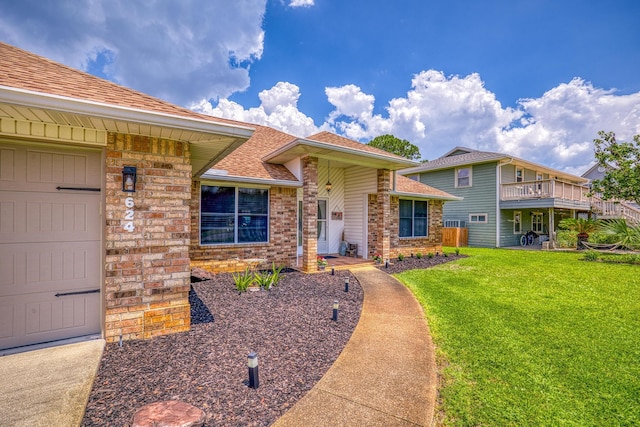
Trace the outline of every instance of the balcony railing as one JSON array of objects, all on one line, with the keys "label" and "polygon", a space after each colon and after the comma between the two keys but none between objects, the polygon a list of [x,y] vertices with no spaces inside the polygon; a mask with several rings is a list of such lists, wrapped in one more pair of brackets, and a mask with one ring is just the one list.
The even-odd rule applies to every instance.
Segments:
[{"label": "balcony railing", "polygon": [[588,203],[590,199],[587,195],[589,190],[587,187],[557,180],[540,180],[536,181],[530,181],[506,184],[501,184],[501,200],[523,200],[546,198],[554,198]]},{"label": "balcony railing", "polygon": [[633,224],[640,224],[640,209],[629,203],[624,201],[614,200],[604,200],[596,195],[592,196],[591,204],[592,210],[597,213],[598,217],[603,219],[610,218],[622,218]]}]

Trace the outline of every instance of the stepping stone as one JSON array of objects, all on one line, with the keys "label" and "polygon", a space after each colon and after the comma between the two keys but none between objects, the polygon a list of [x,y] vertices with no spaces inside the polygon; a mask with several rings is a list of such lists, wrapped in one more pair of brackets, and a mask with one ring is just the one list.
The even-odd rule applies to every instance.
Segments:
[{"label": "stepping stone", "polygon": [[166,401],[152,403],[144,406],[135,413],[133,418],[132,427],[199,427],[203,426],[205,419],[205,414],[202,410],[184,402],[174,400]]}]

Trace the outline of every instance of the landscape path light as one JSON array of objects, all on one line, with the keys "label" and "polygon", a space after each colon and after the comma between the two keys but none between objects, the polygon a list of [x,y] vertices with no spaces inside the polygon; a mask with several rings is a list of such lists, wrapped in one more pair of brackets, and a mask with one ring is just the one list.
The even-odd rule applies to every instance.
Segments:
[{"label": "landscape path light", "polygon": [[249,383],[249,387],[252,388],[257,389],[259,386],[258,362],[258,358],[256,352],[251,352],[248,356],[248,363]]},{"label": "landscape path light", "polygon": [[338,309],[339,305],[338,300],[335,300],[333,304],[333,315],[332,320],[337,322],[338,318]]},{"label": "landscape path light", "polygon": [[344,292],[348,292],[349,290],[349,279],[350,281],[349,277],[346,277],[345,279],[345,283]]}]

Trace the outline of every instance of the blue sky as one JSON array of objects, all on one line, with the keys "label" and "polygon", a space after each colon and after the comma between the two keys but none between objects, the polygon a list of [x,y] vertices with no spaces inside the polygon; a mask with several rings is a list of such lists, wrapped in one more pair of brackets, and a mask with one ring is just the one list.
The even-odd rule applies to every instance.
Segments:
[{"label": "blue sky", "polygon": [[640,2],[632,0],[585,1],[571,0],[487,0],[483,1],[377,0],[210,0],[156,1],[114,0],[60,0],[53,2],[0,0],[0,40],[164,99],[210,114],[271,126],[302,137],[326,129],[363,142],[387,132],[419,145],[424,159],[434,159],[457,145],[485,150],[505,152],[580,175],[593,161],[593,140],[599,130],[615,131],[622,140],[640,133],[640,31]]}]

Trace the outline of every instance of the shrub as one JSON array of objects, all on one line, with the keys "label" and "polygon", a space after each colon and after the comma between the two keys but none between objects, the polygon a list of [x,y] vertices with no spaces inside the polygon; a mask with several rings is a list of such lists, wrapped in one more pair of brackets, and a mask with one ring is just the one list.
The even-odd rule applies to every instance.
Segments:
[{"label": "shrub", "polygon": [[243,272],[239,272],[232,275],[236,288],[239,293],[245,292],[249,286],[253,283],[254,275],[250,272],[248,266]]},{"label": "shrub", "polygon": [[422,253],[421,252],[417,252],[416,254],[416,258],[419,259],[423,258],[422,257]]},{"label": "shrub", "polygon": [[577,244],[577,232],[573,231],[566,230],[562,231],[558,231],[556,235],[556,243],[558,247],[563,248],[575,248]]},{"label": "shrub", "polygon": [[433,252],[429,252],[427,255],[428,259],[430,259],[434,257],[434,253]]},{"label": "shrub", "polygon": [[455,254],[456,256],[460,255],[460,250],[457,246],[455,249]]},{"label": "shrub", "polygon": [[443,255],[445,258],[448,257],[448,253],[444,252],[443,251]]},{"label": "shrub", "polygon": [[404,255],[401,253],[399,253],[398,256],[398,261],[403,261],[404,259]]},{"label": "shrub", "polygon": [[593,250],[587,250],[584,255],[584,259],[588,261],[597,261],[599,257],[599,253],[597,251]]}]

